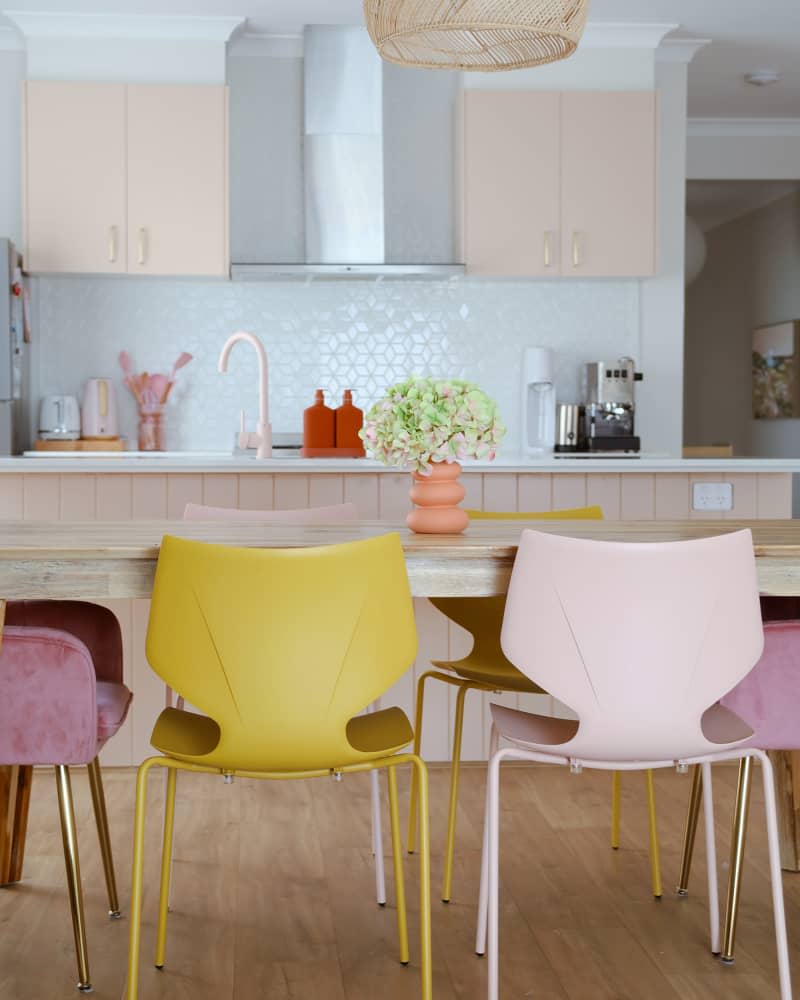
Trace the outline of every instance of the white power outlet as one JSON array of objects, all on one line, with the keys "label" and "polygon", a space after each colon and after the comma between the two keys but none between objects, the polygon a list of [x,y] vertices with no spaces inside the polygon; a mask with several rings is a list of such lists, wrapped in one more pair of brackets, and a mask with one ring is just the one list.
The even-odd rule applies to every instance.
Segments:
[{"label": "white power outlet", "polygon": [[693,484],[692,495],[692,510],[697,511],[712,511],[725,512],[733,510],[733,487],[732,483],[699,482]]}]

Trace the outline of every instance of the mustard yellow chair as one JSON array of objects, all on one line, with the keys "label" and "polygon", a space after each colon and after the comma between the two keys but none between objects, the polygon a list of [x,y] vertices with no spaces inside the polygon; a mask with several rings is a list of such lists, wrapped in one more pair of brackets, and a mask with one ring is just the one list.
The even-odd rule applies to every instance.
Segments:
[{"label": "mustard yellow chair", "polygon": [[[508,662],[499,644],[505,606],[505,596],[486,598],[435,598],[430,602],[450,619],[472,634],[474,645],[466,657],[457,661],[432,661],[434,669],[421,675],[418,681],[416,698],[414,752],[419,755],[421,742],[425,683],[429,678],[457,687],[452,754],[448,823],[441,897],[446,904],[451,899],[458,791],[465,697],[469,691],[536,693],[545,693]],[[598,506],[544,512],[517,512],[503,513],[468,510],[470,520],[603,520],[603,510]],[[653,895],[659,899],[662,894],[652,772],[646,771]],[[615,850],[619,845],[620,811],[620,773],[615,771],[612,776],[612,805],[611,844]],[[417,789],[412,775],[409,816],[408,851],[413,854],[416,834]]]},{"label": "mustard yellow chair", "polygon": [[416,656],[417,639],[407,575],[399,535],[391,534],[349,544],[303,549],[240,549],[164,537],[158,562],[146,646],[147,657],[155,673],[204,715],[166,708],[156,721],[150,742],[162,755],[146,759],[138,770],[134,839],[127,1000],[137,999],[147,778],[154,766],[168,769],[155,965],[164,966],[177,770],[266,779],[307,778],[387,768],[401,962],[409,961],[396,774],[397,765],[410,764],[416,776],[421,811],[420,913],[422,1000],[431,999],[430,890],[427,769],[418,755],[401,751],[414,739],[410,723],[398,707],[359,715],[407,670]]}]

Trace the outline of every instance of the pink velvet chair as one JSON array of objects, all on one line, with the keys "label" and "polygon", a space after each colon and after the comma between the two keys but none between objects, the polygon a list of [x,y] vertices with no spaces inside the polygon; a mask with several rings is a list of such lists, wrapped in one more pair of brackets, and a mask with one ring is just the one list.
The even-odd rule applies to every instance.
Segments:
[{"label": "pink velvet chair", "polygon": [[[583,769],[642,770],[675,766],[683,773],[694,763],[702,766],[712,953],[719,953],[719,921],[711,773],[711,762],[756,757],[762,765],[771,881],[781,1000],[792,999],[773,773],[767,754],[749,744],[754,732],[739,716],[717,702],[752,670],[761,656],[764,643],[751,532],[739,531],[695,541],[652,543],[597,542],[525,530],[522,534],[510,582],[501,636],[502,651],[517,669],[575,711],[577,720],[552,719],[492,704],[492,752],[489,764],[477,948],[479,955],[488,949],[488,997],[498,1000],[500,762],[508,759],[558,764],[577,774]],[[613,587],[597,583],[612,580]]]},{"label": "pink velvet chair", "polygon": [[78,990],[91,992],[79,859],[69,767],[87,765],[108,893],[110,917],[120,916],[104,795],[98,756],[103,745],[121,728],[133,695],[122,682],[122,645],[119,623],[108,609],[84,602],[33,601],[8,603],[0,653],[0,765],[55,765],[60,816],[79,976]]},{"label": "pink velvet chair", "polygon": [[[767,621],[764,626],[765,645],[762,656],[753,670],[720,701],[721,705],[733,712],[747,723],[754,732],[745,745],[765,750],[800,750],[800,620]],[[723,962],[733,963],[741,887],[752,772],[752,757],[744,757],[740,763],[736,805],[734,813],[728,887],[721,955]],[[692,854],[702,792],[702,773],[695,767],[683,849],[680,879],[677,891],[681,895],[687,895]]]}]

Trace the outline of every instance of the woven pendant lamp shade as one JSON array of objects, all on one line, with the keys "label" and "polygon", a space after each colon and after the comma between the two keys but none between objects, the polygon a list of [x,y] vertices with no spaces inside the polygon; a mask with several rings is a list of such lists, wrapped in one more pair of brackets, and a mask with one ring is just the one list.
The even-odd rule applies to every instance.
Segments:
[{"label": "woven pendant lamp shade", "polygon": [[586,19],[589,0],[364,0],[364,14],[369,33],[381,56],[387,61],[420,67],[492,72],[533,66],[563,59],[574,52],[581,37]]}]

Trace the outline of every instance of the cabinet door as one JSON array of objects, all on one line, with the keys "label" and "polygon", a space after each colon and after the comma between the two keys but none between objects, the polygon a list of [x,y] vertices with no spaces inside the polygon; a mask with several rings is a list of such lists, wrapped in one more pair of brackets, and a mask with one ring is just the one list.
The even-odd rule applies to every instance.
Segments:
[{"label": "cabinet door", "polygon": [[555,92],[517,92],[470,90],[464,94],[464,249],[467,271],[472,274],[520,276],[556,275],[559,271],[559,94]]},{"label": "cabinet door", "polygon": [[647,276],[656,273],[656,96],[654,92],[566,92],[562,94],[561,164],[562,243],[561,256],[562,274],[566,276]]},{"label": "cabinet door", "polygon": [[135,274],[205,275],[224,276],[228,274],[228,184],[227,89],[221,86],[129,85],[128,90],[128,272]]},{"label": "cabinet door", "polygon": [[26,269],[35,272],[84,272],[117,273],[126,271],[125,220],[125,89],[124,85],[41,81],[28,81],[25,85],[24,196]]}]

